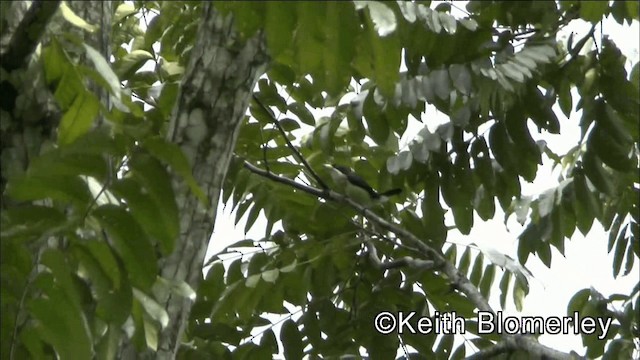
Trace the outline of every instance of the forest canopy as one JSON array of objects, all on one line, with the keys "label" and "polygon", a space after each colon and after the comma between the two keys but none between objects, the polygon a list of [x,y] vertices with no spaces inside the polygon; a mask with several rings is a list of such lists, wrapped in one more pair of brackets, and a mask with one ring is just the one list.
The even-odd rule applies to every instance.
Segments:
[{"label": "forest canopy", "polygon": [[[639,285],[617,294],[605,294],[593,287],[579,290],[567,304],[567,316],[592,317],[604,321],[595,333],[581,332],[583,348],[567,354],[537,341],[539,332],[483,332],[478,313],[495,315],[512,306],[521,312],[532,275],[525,266],[534,257],[550,268],[554,254],[565,255],[565,245],[575,233],[588,234],[598,222],[605,230],[613,277],[637,276],[638,265],[640,70],[607,34],[606,22],[637,27],[639,3],[618,1],[482,1],[456,2],[404,1],[274,2],[42,1],[1,3],[0,71],[1,157],[1,357],[78,359],[307,358],[585,358],[625,359],[639,356]],[[467,236],[480,221],[514,218],[525,228],[517,237],[517,256],[448,241],[453,230]],[[264,216],[264,238],[238,241],[204,263],[207,244],[214,230],[218,203],[233,208],[236,222],[245,217],[247,231]],[[416,314],[414,320],[436,321],[443,314],[457,314],[466,330],[463,335],[375,330],[374,323],[383,314]],[[550,163],[560,178],[553,188],[530,196],[522,191]],[[580,139],[567,151],[557,152],[543,137],[563,134],[579,118]],[[575,24],[588,24],[587,30],[562,35]],[[426,115],[435,112],[444,122]]]}]

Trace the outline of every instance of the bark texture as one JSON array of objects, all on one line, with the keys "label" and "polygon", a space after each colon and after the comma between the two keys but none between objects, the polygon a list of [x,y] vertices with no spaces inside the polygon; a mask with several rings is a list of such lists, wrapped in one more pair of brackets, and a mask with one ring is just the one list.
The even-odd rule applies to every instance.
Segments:
[{"label": "bark texture", "polygon": [[[203,205],[181,180],[174,181],[180,215],[181,232],[174,252],[161,266],[161,276],[170,280],[187,282],[192,288],[196,289],[202,276],[202,267],[207,246],[212,233],[220,192],[235,145],[240,126],[243,120],[256,82],[266,69],[268,60],[262,34],[246,40],[240,39],[234,29],[231,15],[224,17],[214,11],[212,5],[206,4],[203,19],[181,86],[181,90],[173,112],[168,134],[169,140],[179,145],[188,158],[196,180],[205,193],[210,206]],[[169,293],[156,295],[169,314],[169,324],[160,335],[156,359],[172,359],[176,355],[192,304],[191,300]]]}]

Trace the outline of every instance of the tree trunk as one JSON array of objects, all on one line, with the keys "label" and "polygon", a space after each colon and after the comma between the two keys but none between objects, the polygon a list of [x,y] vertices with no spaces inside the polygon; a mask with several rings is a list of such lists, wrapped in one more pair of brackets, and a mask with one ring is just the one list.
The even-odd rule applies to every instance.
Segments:
[{"label": "tree trunk", "polygon": [[[188,66],[182,81],[180,93],[173,112],[167,138],[178,145],[186,155],[191,166],[195,179],[206,195],[210,206],[203,205],[181,180],[175,179],[174,183],[179,211],[181,215],[180,224],[181,231],[174,253],[161,264],[161,276],[171,281],[184,281],[196,290],[202,276],[202,268],[205,254],[213,229],[220,192],[235,145],[240,126],[243,120],[255,83],[264,72],[268,61],[262,36],[258,35],[246,40],[240,39],[234,29],[231,15],[224,17],[217,13],[211,5],[207,4]],[[173,359],[177,352],[193,301],[169,292],[161,294],[155,294],[160,304],[164,306],[169,316],[169,325],[160,333],[156,359]],[[129,346],[123,355],[134,355]],[[153,357],[149,352],[145,357]]]}]

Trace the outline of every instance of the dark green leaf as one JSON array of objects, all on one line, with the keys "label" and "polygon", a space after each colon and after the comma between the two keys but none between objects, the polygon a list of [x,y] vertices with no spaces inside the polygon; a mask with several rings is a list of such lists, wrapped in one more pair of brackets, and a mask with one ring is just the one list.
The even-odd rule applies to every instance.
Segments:
[{"label": "dark green leaf", "polygon": [[[83,312],[69,305],[65,296],[60,290],[48,292],[48,298],[37,298],[30,301],[28,308],[40,324],[38,331],[43,340],[51,344],[61,358],[66,359],[70,359],[79,357],[88,359],[93,357],[91,333],[86,319]],[[73,338],[73,342],[68,340]]]},{"label": "dark green leaf", "polygon": [[283,344],[284,349],[284,353],[285,359],[302,359],[304,346],[302,340],[302,336],[300,332],[296,323],[292,320],[288,320],[283,323],[280,334],[280,338]]},{"label": "dark green leaf", "polygon": [[370,136],[378,145],[385,145],[390,135],[390,129],[386,118],[374,99],[374,91],[369,91],[367,98],[364,102],[363,111],[368,127],[368,131]]},{"label": "dark green leaf", "polygon": [[618,235],[616,242],[616,246],[614,254],[612,269],[613,269],[613,274],[614,278],[617,277],[620,271],[621,267],[623,261],[626,248],[628,243],[629,237],[625,236],[628,224],[626,224],[622,229]]},{"label": "dark green leaf", "polygon": [[470,247],[466,247],[465,251],[464,252],[461,257],[458,267],[458,269],[461,273],[466,275],[468,271],[470,263],[471,257]]},{"label": "dark green leaf", "polygon": [[23,205],[25,206],[16,207],[3,210],[2,226],[1,233],[3,238],[14,237],[51,235],[60,230],[66,225],[66,217],[63,213],[56,209],[51,207],[36,205]]},{"label": "dark green leaf", "polygon": [[500,305],[502,309],[506,309],[506,299],[512,274],[511,272],[507,271],[505,271],[501,279],[499,286],[501,292],[500,295]]},{"label": "dark green leaf", "polygon": [[154,60],[153,55],[147,51],[143,50],[134,50],[117,61],[114,66],[118,77],[124,80],[130,79],[148,60]]},{"label": "dark green leaf", "polygon": [[615,189],[611,175],[607,170],[603,168],[603,164],[599,157],[591,151],[587,151],[583,157],[583,165],[585,174],[598,190],[609,196],[613,196]]},{"label": "dark green leaf", "polygon": [[138,224],[131,215],[123,209],[113,205],[103,205],[96,209],[93,214],[100,222],[105,229],[110,240],[124,263],[133,284],[142,289],[149,289],[156,279],[157,264],[155,251],[145,234]]},{"label": "dark green leaf", "polygon": [[380,37],[374,29],[373,24],[369,20],[368,25],[369,40],[372,50],[372,54],[373,72],[374,70],[373,78],[379,87],[382,94],[389,97],[393,96],[395,85],[398,81],[399,77],[399,71],[401,58],[400,43],[396,34],[394,33],[384,37]]},{"label": "dark green leaf", "polygon": [[485,298],[489,298],[491,287],[495,278],[495,265],[491,264],[486,267],[481,279],[480,283],[479,288],[481,292],[485,297]]},{"label": "dark green leaf", "polygon": [[71,143],[89,131],[95,118],[98,114],[100,104],[93,94],[87,92],[83,92],[76,96],[70,108],[63,115],[58,128],[58,143],[61,145],[66,145]]},{"label": "dark green leaf", "polygon": [[607,131],[597,124],[592,130],[588,140],[588,145],[592,147],[603,162],[607,165],[614,169],[625,172],[630,170],[633,166],[633,159],[629,157],[629,150],[621,143],[611,136]]},{"label": "dark green leaf", "polygon": [[446,334],[441,336],[441,338],[435,350],[435,353],[438,354],[445,355],[443,356],[448,357],[451,353],[454,341],[454,336],[450,334]]},{"label": "dark green leaf", "polygon": [[290,111],[295,114],[302,123],[312,126],[315,126],[315,118],[303,103],[295,102],[297,103],[292,103],[288,105]]},{"label": "dark green leaf", "polygon": [[625,265],[625,270],[623,275],[626,276],[632,271],[634,263],[635,256],[636,256],[634,252],[634,241],[633,237],[628,238],[629,245],[627,251],[627,253]]},{"label": "dark green leaf", "polygon": [[36,200],[49,198],[66,202],[73,202],[83,207],[88,205],[91,200],[91,195],[86,183],[78,176],[69,177],[67,176],[37,177],[27,177],[14,180],[17,181],[10,182],[7,187],[8,194],[14,199],[24,201]]},{"label": "dark green leaf", "polygon": [[474,263],[469,279],[474,285],[479,286],[482,275],[483,262],[484,256],[480,253],[479,253],[476,258],[474,262]]}]

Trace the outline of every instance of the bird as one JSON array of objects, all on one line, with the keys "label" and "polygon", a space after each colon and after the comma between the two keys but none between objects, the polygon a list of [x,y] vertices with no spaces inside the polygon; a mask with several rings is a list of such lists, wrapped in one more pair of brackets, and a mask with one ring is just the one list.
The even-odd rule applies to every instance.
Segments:
[{"label": "bird", "polygon": [[397,188],[378,193],[359,175],[349,167],[335,164],[332,164],[332,168],[336,170],[331,173],[332,178],[337,185],[345,188],[345,193],[351,198],[359,202],[368,202],[372,200],[379,202],[384,202],[391,196],[397,195],[401,193],[403,189]]}]

